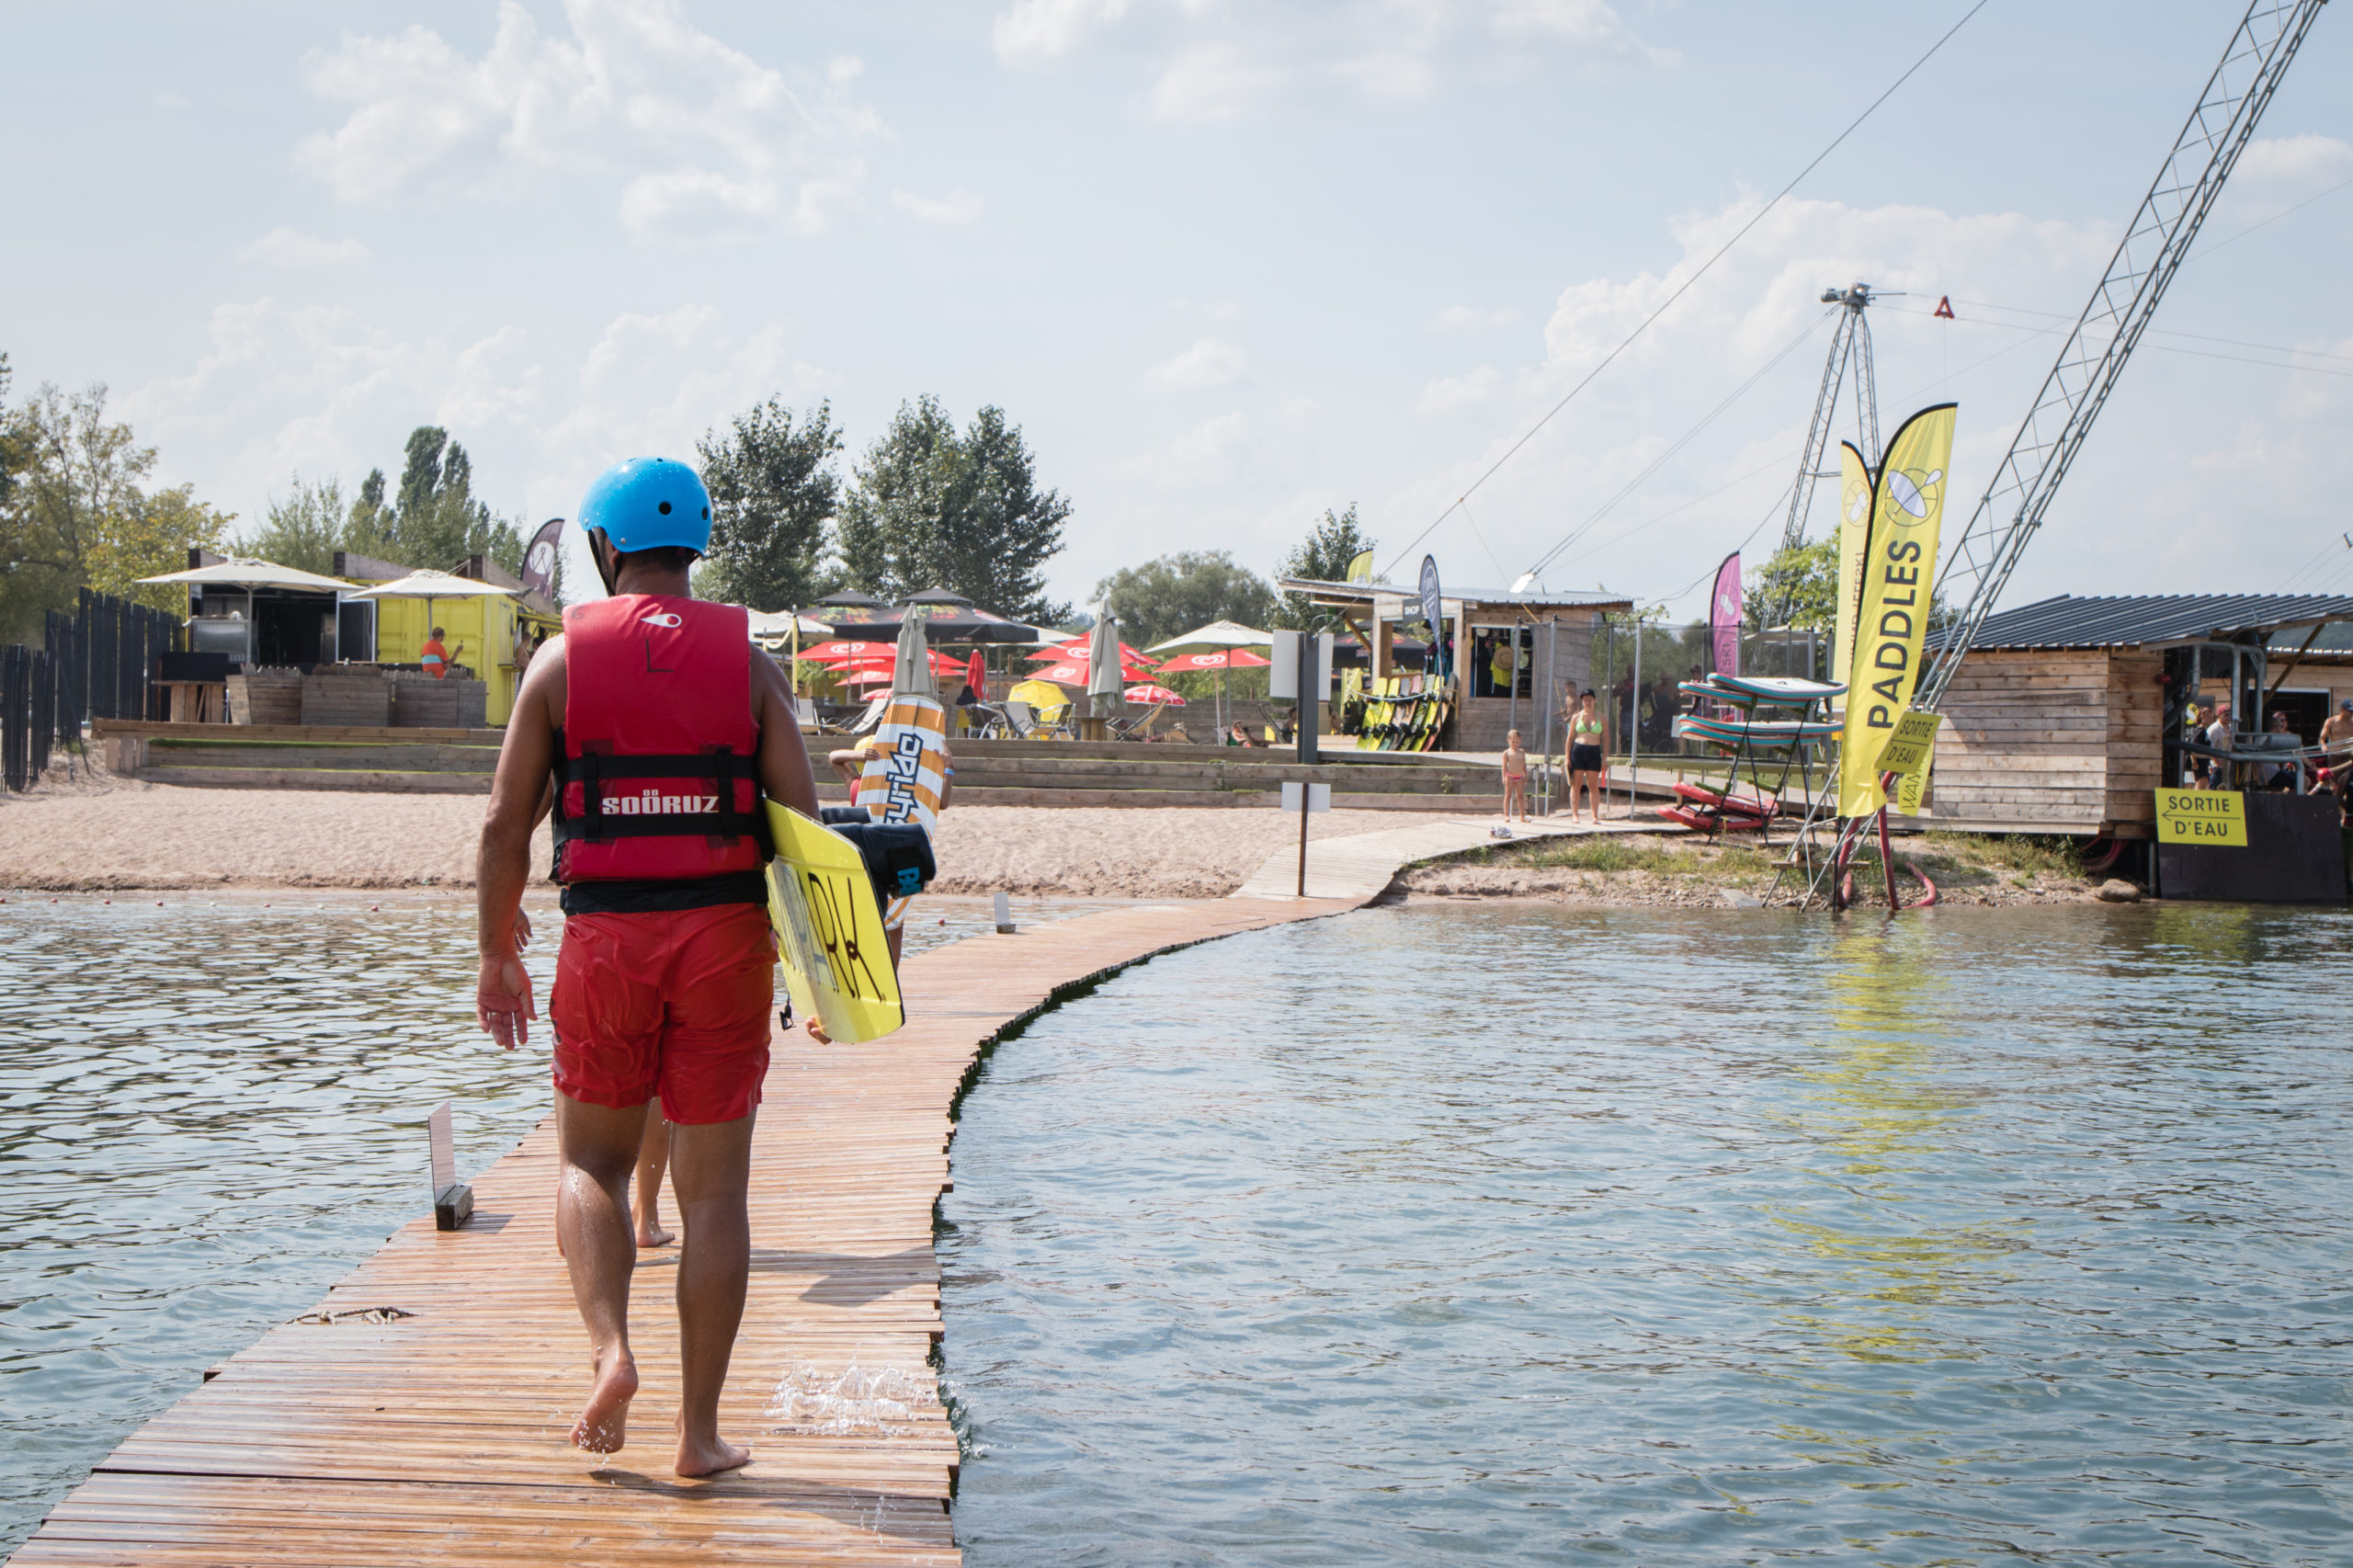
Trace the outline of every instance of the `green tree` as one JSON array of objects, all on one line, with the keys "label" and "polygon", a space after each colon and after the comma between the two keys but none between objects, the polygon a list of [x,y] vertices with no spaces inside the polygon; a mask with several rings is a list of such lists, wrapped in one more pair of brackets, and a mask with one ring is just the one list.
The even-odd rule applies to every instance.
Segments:
[{"label": "green tree", "polygon": [[308,482],[297,472],[286,496],[269,498],[266,521],[238,545],[242,551],[260,558],[323,574],[332,574],[335,551],[347,546],[347,509],[338,479]]},{"label": "green tree", "polygon": [[[1301,543],[1281,562],[1279,577],[1332,582],[1346,582],[1349,564],[1358,554],[1376,548],[1376,541],[1360,528],[1356,504],[1352,503],[1342,512],[1327,508]],[[1272,624],[1282,628],[1324,630],[1336,623],[1334,618],[1312,606],[1302,594],[1283,592],[1273,612]]]},{"label": "green tree", "polygon": [[386,479],[381,469],[370,469],[351,503],[341,542],[344,550],[380,559],[395,559],[399,542],[394,530],[395,512],[386,502]]},{"label": "green tree", "polygon": [[472,494],[470,455],[439,426],[419,426],[409,436],[390,533],[397,552],[392,559],[413,565],[449,570],[470,555],[483,553],[511,572],[520,572],[524,540],[514,523],[498,518]]},{"label": "green tree", "polygon": [[37,634],[42,610],[69,608],[84,585],[170,608],[184,605],[184,589],[140,586],[135,579],[183,568],[190,547],[218,548],[231,518],[195,500],[186,485],[147,494],[141,485],[154,468],[155,451],[138,445],[130,426],[107,417],[107,388],[97,383],[72,395],[46,384],[20,407],[0,411],[8,481],[0,498],[0,641],[28,641]]},{"label": "green tree", "polygon": [[836,545],[848,582],[860,588],[892,599],[933,586],[945,586],[999,614],[1036,622],[1060,621],[1070,610],[1045,597],[1043,567],[1063,547],[1063,528],[1073,507],[1059,493],[1038,488],[1033,458],[1017,428],[995,406],[983,407],[961,435],[936,398],[926,395],[901,407],[886,433],[870,449],[840,510]]},{"label": "green tree", "polygon": [[7,413],[6,399],[13,377],[7,354],[0,350],[0,518],[6,517],[21,474],[28,461],[22,432]]},{"label": "green tree", "polygon": [[1835,624],[1837,575],[1836,541],[1834,536],[1814,542],[1779,550],[1761,567],[1749,574],[1744,585],[1745,619],[1749,631],[1763,630],[1771,617],[1770,624],[1828,633]]},{"label": "green tree", "polygon": [[825,568],[829,527],[836,508],[840,479],[832,459],[842,448],[842,437],[826,403],[802,416],[796,426],[792,413],[772,398],[734,417],[728,434],[711,430],[698,443],[702,476],[712,500],[712,529],[697,590],[708,597],[770,612],[805,606],[833,586]]},{"label": "green tree", "polygon": [[1178,552],[1117,573],[1097,584],[1091,599],[1107,604],[1119,619],[1126,641],[1146,647],[1220,619],[1262,627],[1275,610],[1275,592],[1264,579],[1220,551]]}]

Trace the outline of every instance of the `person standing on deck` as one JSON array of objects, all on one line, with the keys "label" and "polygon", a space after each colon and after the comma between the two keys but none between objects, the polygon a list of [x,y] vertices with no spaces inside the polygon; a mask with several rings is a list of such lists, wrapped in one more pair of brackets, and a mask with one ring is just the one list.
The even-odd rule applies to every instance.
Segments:
[{"label": "person standing on deck", "polygon": [[505,1047],[525,1040],[537,1006],[514,941],[533,823],[553,776],[555,864],[566,920],[551,1004],[559,1147],[558,1226],[575,1298],[590,1337],[592,1390],[571,1435],[577,1447],[601,1454],[621,1449],[638,1378],[628,1338],[627,1301],[636,1255],[629,1193],[652,1096],[671,1123],[670,1169],[686,1235],[676,1282],[683,1369],[675,1470],[682,1476],[708,1475],[746,1464],[749,1452],[720,1437],[716,1414],[745,1298],[749,1252],[747,1191],[754,1117],[768,1060],[775,943],[766,907],[763,794],[813,817],[817,794],[785,675],[773,660],[752,657],[745,611],[693,599],[688,572],[709,543],[709,494],[691,468],[665,459],[635,459],[609,469],[594,483],[579,514],[608,597],[575,607],[530,664],[506,731],[479,853],[478,1022]]}]

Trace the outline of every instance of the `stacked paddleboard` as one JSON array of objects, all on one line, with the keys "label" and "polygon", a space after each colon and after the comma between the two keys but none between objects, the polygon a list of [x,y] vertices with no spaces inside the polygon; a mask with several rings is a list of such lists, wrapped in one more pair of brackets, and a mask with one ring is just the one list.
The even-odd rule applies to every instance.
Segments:
[{"label": "stacked paddleboard", "polygon": [[1435,683],[1421,674],[1367,679],[1350,671],[1350,683],[1362,677],[1361,713],[1357,723],[1357,750],[1427,752],[1434,748],[1450,709],[1441,683]]},{"label": "stacked paddleboard", "polygon": [[1826,716],[1822,706],[1846,690],[1845,685],[1783,676],[1745,676],[1721,674],[1678,684],[1682,694],[1695,699],[1693,710],[1676,718],[1675,737],[1702,743],[1734,759],[1731,781],[1724,790],[1684,782],[1674,786],[1678,801],[1661,814],[1695,830],[1713,833],[1762,830],[1780,811],[1779,797],[1754,784],[1744,787],[1739,781],[1740,763],[1775,755],[1787,763],[1797,747],[1827,743],[1838,733],[1839,726]]}]

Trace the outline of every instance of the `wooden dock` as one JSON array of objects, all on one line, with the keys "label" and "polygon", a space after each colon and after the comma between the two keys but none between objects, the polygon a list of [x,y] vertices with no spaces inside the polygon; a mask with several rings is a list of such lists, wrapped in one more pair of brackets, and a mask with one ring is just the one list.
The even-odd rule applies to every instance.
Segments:
[{"label": "wooden dock", "polygon": [[333,1289],[313,1312],[273,1329],[117,1449],[13,1556],[17,1565],[494,1565],[578,1563],[929,1564],[958,1562],[948,1509],[959,1453],[927,1358],[942,1332],[932,1211],[949,1180],[949,1106],[981,1053],[1008,1031],[1095,979],[1147,956],[1238,932],[1344,912],[1378,894],[1401,863],[1483,843],[1488,823],[1458,821],[1314,844],[1309,901],[1278,896],[1287,851],[1230,900],[1121,909],[938,949],[905,964],[910,1022],[870,1046],[818,1046],[798,1032],[778,1042],[754,1146],[750,1296],[722,1410],[722,1431],[756,1451],[749,1468],[705,1482],[681,1482],[669,1471],[677,1366],[670,1288],[675,1248],[648,1256],[633,1299],[632,1338],[643,1381],[623,1450],[599,1459],[571,1449],[565,1437],[587,1387],[586,1348],[553,1233],[554,1143],[551,1119],[473,1180],[477,1211],[468,1229],[438,1234],[426,1210]]}]

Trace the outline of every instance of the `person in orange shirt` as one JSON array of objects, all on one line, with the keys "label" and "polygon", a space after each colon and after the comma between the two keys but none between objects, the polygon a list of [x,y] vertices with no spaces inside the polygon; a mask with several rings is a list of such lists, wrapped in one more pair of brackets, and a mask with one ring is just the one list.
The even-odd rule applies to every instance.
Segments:
[{"label": "person in orange shirt", "polygon": [[449,673],[449,654],[442,641],[444,634],[443,629],[438,626],[431,629],[430,635],[420,651],[420,661],[426,672],[437,678],[446,678]]}]

